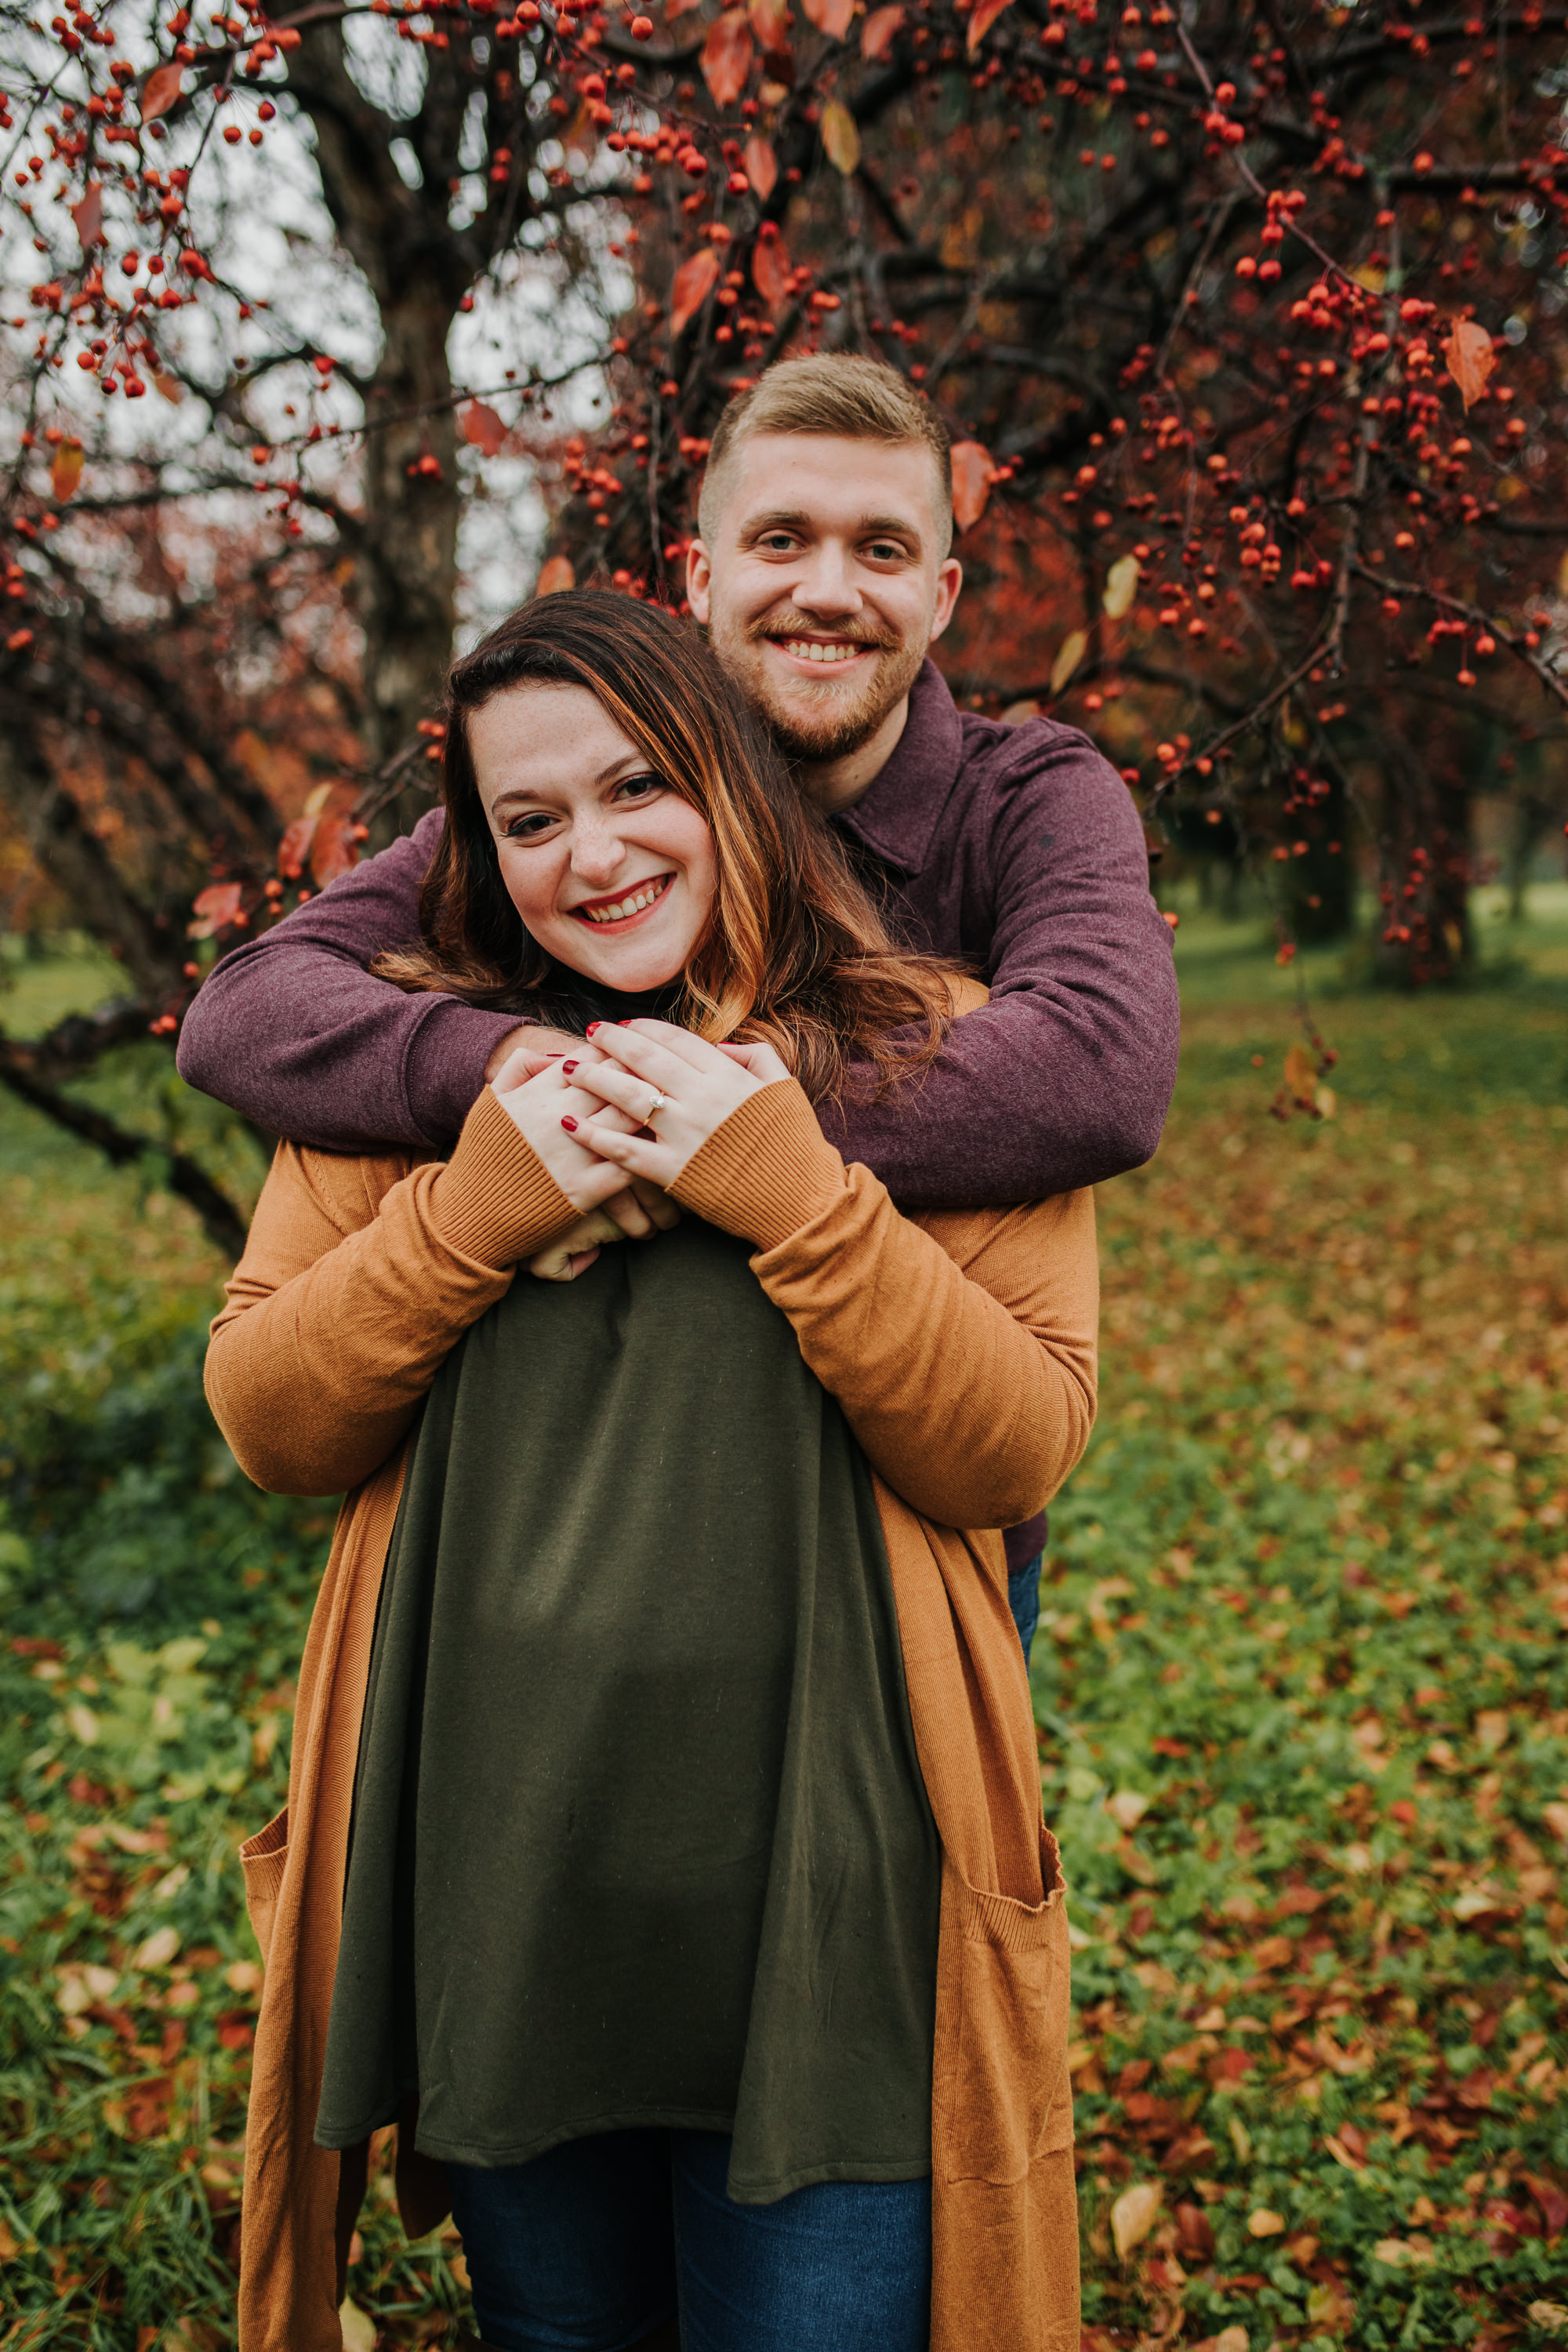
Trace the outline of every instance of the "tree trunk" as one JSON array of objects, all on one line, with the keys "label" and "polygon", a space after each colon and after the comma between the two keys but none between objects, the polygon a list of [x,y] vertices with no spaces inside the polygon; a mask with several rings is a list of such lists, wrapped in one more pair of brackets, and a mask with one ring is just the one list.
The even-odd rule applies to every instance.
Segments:
[{"label": "tree trunk", "polygon": [[[450,655],[456,608],[458,523],[457,436],[447,351],[452,304],[430,278],[416,278],[383,304],[384,349],[369,394],[364,465],[365,524],[356,552],[355,599],[365,634],[363,678],[372,762],[377,766],[404,746],[437,703]],[[440,470],[419,472],[420,462],[431,458]]]}]

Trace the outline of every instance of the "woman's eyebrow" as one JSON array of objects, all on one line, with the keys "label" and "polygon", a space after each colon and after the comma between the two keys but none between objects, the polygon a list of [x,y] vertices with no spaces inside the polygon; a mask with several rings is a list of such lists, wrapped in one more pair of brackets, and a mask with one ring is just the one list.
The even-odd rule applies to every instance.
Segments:
[{"label": "woman's eyebrow", "polygon": [[[626,773],[637,772],[647,764],[643,755],[634,749],[605,767],[591,780],[596,788]],[[548,788],[530,788],[519,784],[501,789],[489,803],[492,813],[513,802],[538,802],[545,798]]]}]

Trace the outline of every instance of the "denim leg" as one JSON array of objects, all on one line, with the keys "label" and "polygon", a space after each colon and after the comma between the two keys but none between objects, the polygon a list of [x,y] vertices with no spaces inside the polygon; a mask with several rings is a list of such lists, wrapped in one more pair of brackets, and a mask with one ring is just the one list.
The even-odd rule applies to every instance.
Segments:
[{"label": "denim leg", "polygon": [[611,2133],[567,2142],[524,2165],[491,2168],[447,2164],[456,2221],[462,2235],[479,2334],[498,2352],[626,2352],[671,2315],[676,2306],[668,2133],[650,2130]]},{"label": "denim leg", "polygon": [[679,2131],[672,2134],[677,2246],[680,2273],[685,2352],[926,2352],[930,2338],[931,2181],[827,2183],[807,2187],[766,2206],[738,2205],[725,2191],[731,2142],[721,2135]]},{"label": "denim leg", "polygon": [[1038,1554],[1023,1567],[1009,1573],[1008,1585],[1010,1609],[1022,1643],[1025,1661],[1027,1667],[1040,1612],[1039,1588],[1044,1554]]}]

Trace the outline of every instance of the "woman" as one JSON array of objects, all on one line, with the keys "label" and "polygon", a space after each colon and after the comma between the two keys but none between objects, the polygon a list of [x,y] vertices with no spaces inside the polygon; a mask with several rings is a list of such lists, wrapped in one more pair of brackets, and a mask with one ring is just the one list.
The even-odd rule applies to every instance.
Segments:
[{"label": "woman", "polygon": [[[1089,1195],[991,1213],[902,1218],[875,1179],[826,1145],[810,1104],[852,1083],[909,1087],[979,990],[893,950],[830,836],[730,704],[717,665],[670,617],[627,599],[579,593],[530,604],[452,671],[444,775],[448,821],[401,981],[581,1023],[582,1052],[542,1067],[519,1059],[478,1102],[446,1164],[280,1150],[208,1355],[212,1406],[248,1475],[284,1492],[350,1492],[306,1643],[287,1811],[244,1850],[252,1916],[268,1960],[247,2137],[240,2317],[243,2352],[335,2352],[343,2262],[375,2127],[397,2120],[401,2208],[412,2234],[456,2211],[486,2341],[506,2352],[683,2343],[693,2352],[902,2352],[973,2345],[1044,2352],[1078,2342],[1064,1908],[1056,1846],[1041,1822],[1033,1729],[995,1529],[1039,1509],[1082,1452],[1093,1413],[1095,1267]],[[688,1213],[649,1245],[594,1261],[594,1213],[632,1179]],[[575,1281],[513,1283],[530,1261]]]}]

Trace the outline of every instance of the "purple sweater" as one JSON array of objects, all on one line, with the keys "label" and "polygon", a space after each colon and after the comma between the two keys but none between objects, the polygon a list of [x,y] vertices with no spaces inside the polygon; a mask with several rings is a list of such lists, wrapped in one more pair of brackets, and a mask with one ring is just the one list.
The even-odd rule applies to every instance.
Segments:
[{"label": "purple sweater", "polygon": [[[889,918],[910,944],[969,961],[990,984],[991,1002],[956,1024],[943,1055],[916,1093],[844,1111],[825,1106],[823,1129],[847,1157],[870,1166],[906,1209],[984,1207],[1037,1199],[1107,1179],[1146,1161],[1157,1148],[1174,1079],[1180,1035],[1171,932],[1152,902],[1142,828],[1124,783],[1082,735],[1043,719],[1013,728],[961,711],[929,659],[911,691],[908,725],[891,757],[859,802],[836,823],[886,874]],[[446,1146],[479,1095],[489,1054],[517,1022],[436,994],[405,995],[363,969],[377,951],[417,938],[417,892],[444,819],[433,811],[405,837],[216,965],[184,1020],[177,1057],[182,1076],[270,1131],[331,1150]],[[1030,1530],[1009,1535],[1009,1559],[1027,1559]]]}]

